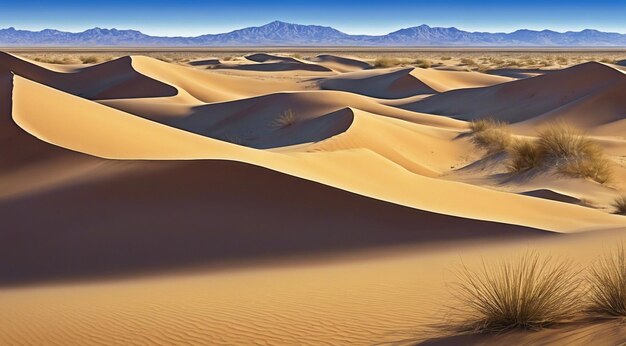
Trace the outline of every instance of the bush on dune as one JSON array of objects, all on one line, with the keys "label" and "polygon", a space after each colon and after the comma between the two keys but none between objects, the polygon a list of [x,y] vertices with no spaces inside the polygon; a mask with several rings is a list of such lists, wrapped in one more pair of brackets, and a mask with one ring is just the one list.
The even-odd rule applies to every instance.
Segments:
[{"label": "bush on dune", "polygon": [[484,119],[480,119],[471,121],[469,126],[472,134],[472,142],[478,147],[485,150],[490,154],[496,153],[505,150],[509,145],[511,141],[511,135],[506,124],[497,120],[488,118]]},{"label": "bush on dune", "polygon": [[283,112],[272,122],[272,126],[280,128],[284,128],[293,125],[297,120],[297,116],[296,112],[291,109],[288,109]]},{"label": "bush on dune", "polygon": [[615,199],[612,205],[615,209],[615,213],[621,215],[626,215],[626,194]]},{"label": "bush on dune", "polygon": [[581,309],[578,272],[570,261],[559,260],[533,252],[529,252],[514,260],[505,260],[496,264],[483,264],[481,269],[475,270],[463,265],[457,273],[457,281],[451,286],[456,305],[452,306],[451,324],[447,325],[455,332],[466,333],[495,333],[513,329],[523,329],[536,330],[553,324],[572,320]]},{"label": "bush on dune", "polygon": [[395,58],[381,57],[382,58],[377,58],[374,63],[375,68],[386,68],[396,66],[402,64],[400,60]]},{"label": "bush on dune", "polygon": [[587,280],[589,283],[588,297],[589,301],[589,310],[592,312],[615,317],[626,317],[626,252],[622,243],[614,251],[606,253],[597,260],[590,268]]},{"label": "bush on dune", "polygon": [[602,184],[609,182],[612,176],[610,161],[604,155],[600,146],[595,142],[574,128],[563,123],[556,123],[547,126],[540,130],[536,140],[517,140],[507,149],[510,157],[509,171],[518,172],[542,166],[554,166],[559,173],[574,177],[588,178]]}]

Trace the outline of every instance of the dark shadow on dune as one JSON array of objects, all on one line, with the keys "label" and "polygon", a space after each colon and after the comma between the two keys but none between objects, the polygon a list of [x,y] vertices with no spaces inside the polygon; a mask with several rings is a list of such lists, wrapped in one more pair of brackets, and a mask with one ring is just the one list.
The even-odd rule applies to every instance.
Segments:
[{"label": "dark shadow on dune", "polygon": [[86,67],[72,73],[63,73],[50,70],[0,51],[0,71],[10,71],[17,75],[62,91],[81,97],[92,100],[121,99],[175,96],[178,92],[176,88],[167,84],[146,76],[136,71],[132,65],[132,58],[128,56],[92,66]]},{"label": "dark shadow on dune", "polygon": [[332,70],[323,66],[315,64],[310,64],[298,62],[290,62],[274,62],[251,64],[220,64],[208,66],[212,69],[228,69],[248,71],[267,72],[296,71],[330,72]]},{"label": "dark shadow on dune", "polygon": [[485,72],[487,74],[508,77],[520,79],[532,77],[538,75],[542,75],[552,73],[559,70],[526,69],[519,68],[503,68],[499,69],[495,69],[489,70]]},{"label": "dark shadow on dune", "polygon": [[218,65],[221,63],[219,59],[207,59],[205,60],[197,60],[188,62],[189,65],[194,66],[205,66]]},{"label": "dark shadow on dune", "polygon": [[430,94],[437,94],[437,92],[426,84],[414,76],[410,74],[413,68],[404,68],[399,70],[373,75],[355,77],[355,75],[340,76],[328,78],[320,83],[320,88],[328,90],[336,90],[350,92],[372,97],[387,99],[393,99],[404,98],[417,95]]},{"label": "dark shadow on dune", "polygon": [[[327,102],[313,94],[307,93],[275,93],[249,98],[225,102],[202,105],[193,108],[189,115],[185,117],[158,120],[164,124],[197,134],[241,145],[259,149],[267,149],[321,141],[342,133],[349,129],[354,119],[354,114],[349,108],[339,107],[333,102]],[[293,111],[297,120],[290,126],[276,126],[275,121],[287,110]]]},{"label": "dark shadow on dune", "polygon": [[207,160],[174,162],[108,162],[117,165],[128,165],[126,173],[90,182],[79,183],[26,196],[0,201],[2,228],[0,235],[0,286],[75,278],[93,278],[180,269],[204,265],[218,266],[233,261],[253,261],[264,258],[330,253],[395,245],[422,244],[426,246],[435,242],[469,239],[508,239],[553,234],[549,232],[519,226],[474,220],[426,212],[365,197],[317,183],[248,164],[228,161]]},{"label": "dark shadow on dune", "polygon": [[245,56],[246,59],[252,61],[260,63],[271,62],[300,62],[296,59],[291,57],[286,57],[275,55],[264,53],[254,53],[256,54],[252,54]]}]

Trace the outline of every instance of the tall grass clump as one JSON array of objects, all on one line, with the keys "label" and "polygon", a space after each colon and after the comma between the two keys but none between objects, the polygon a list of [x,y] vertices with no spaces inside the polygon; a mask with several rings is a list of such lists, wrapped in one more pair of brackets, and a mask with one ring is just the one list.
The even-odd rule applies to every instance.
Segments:
[{"label": "tall grass clump", "polygon": [[509,171],[517,173],[541,166],[542,154],[540,148],[536,143],[531,140],[523,139],[517,139],[511,143],[511,144],[507,150],[510,158],[509,167]]},{"label": "tall grass clump", "polygon": [[424,59],[416,59],[413,63],[415,66],[426,69],[431,67],[432,66],[432,62],[430,60]]},{"label": "tall grass clump", "polygon": [[518,140],[509,147],[508,152],[510,157],[509,170],[514,173],[542,166],[546,167],[551,166],[555,167],[559,173],[574,177],[588,178],[602,184],[609,182],[612,176],[610,161],[605,157],[600,146],[592,140],[574,128],[563,123],[555,123],[545,127],[539,131],[536,140]]},{"label": "tall grass clump", "polygon": [[620,244],[614,250],[603,255],[590,267],[587,279],[589,286],[588,295],[590,311],[604,315],[619,317],[626,317],[626,253],[624,249],[624,245]]},{"label": "tall grass clump", "polygon": [[280,128],[284,128],[293,125],[297,120],[297,116],[296,112],[291,109],[288,109],[283,112],[272,122],[272,126]]},{"label": "tall grass clump", "polygon": [[99,61],[98,57],[94,56],[81,56],[80,59],[83,64],[94,64],[99,62]]},{"label": "tall grass clump", "polygon": [[559,123],[555,123],[540,130],[538,134],[538,143],[539,149],[547,162],[555,165],[560,173],[576,177],[589,178],[600,183],[607,183],[611,178],[611,169],[609,161],[605,158],[601,148],[598,144],[574,128],[565,124]]},{"label": "tall grass clump", "polygon": [[386,57],[380,57],[382,58],[377,58],[374,63],[375,68],[386,68],[396,66],[401,64],[402,63],[399,59]]},{"label": "tall grass clump", "polygon": [[511,135],[507,125],[503,122],[497,120],[486,118],[488,119],[480,119],[471,121],[469,126],[472,136],[472,142],[478,147],[485,150],[490,154],[499,152],[505,150],[511,142]]},{"label": "tall grass clump", "polygon": [[579,288],[580,284],[579,273],[570,261],[556,259],[549,256],[542,256],[535,252],[528,252],[516,259],[504,260],[494,264],[484,264],[478,270],[462,265],[457,274],[457,281],[451,286],[452,294],[456,300],[451,308],[451,320],[449,325],[455,332],[466,333],[495,333],[513,329],[521,329],[536,330],[554,324],[572,320],[581,309]]},{"label": "tall grass clump", "polygon": [[624,195],[617,198],[613,201],[612,205],[615,209],[615,213],[621,215],[626,215],[626,195]]}]

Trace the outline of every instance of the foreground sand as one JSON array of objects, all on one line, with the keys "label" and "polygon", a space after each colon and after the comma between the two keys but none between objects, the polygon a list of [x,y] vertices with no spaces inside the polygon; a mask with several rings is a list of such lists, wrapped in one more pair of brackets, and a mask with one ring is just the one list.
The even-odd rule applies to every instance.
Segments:
[{"label": "foreground sand", "polygon": [[490,261],[535,248],[542,253],[576,258],[576,264],[587,265],[596,256],[616,242],[624,239],[623,233],[523,241],[513,244],[491,243],[454,243],[452,248],[439,245],[426,248],[400,247],[383,252],[362,253],[342,258],[327,258],[324,264],[319,259],[306,261],[284,260],[279,263],[266,263],[258,268],[132,279],[98,283],[70,284],[8,289],[0,292],[0,302],[3,308],[0,327],[0,337],[4,344],[79,344],[86,345],[109,344],[267,344],[332,345],[411,344],[446,345],[472,344],[491,345],[513,344],[526,345],[546,344],[567,345],[616,345],[626,337],[623,325],[611,320],[576,323],[533,333],[514,332],[496,336],[453,337],[429,326],[445,318],[446,310],[443,306],[451,297],[446,287],[454,278],[452,270],[462,262],[474,266],[482,259]]},{"label": "foreground sand", "polygon": [[[363,344],[431,339],[442,336],[424,332],[424,327],[441,319],[440,305],[446,301],[445,274],[460,253],[472,261],[483,255],[492,258],[529,246],[572,255],[585,264],[606,245],[620,240],[626,227],[626,217],[612,214],[611,203],[625,189],[626,74],[621,66],[592,62],[521,79],[475,72],[412,68],[372,69],[368,63],[352,58],[325,55],[309,60],[260,53],[232,61],[204,62],[183,66],[134,55],[91,66],[49,65],[0,52],[0,212],[4,224],[0,236],[0,301],[6,312],[0,322],[0,340],[10,344],[162,343]],[[581,128],[600,143],[611,162],[615,177],[608,185],[547,171],[528,176],[505,173],[505,157],[487,157],[471,145],[467,120],[494,115],[512,124],[514,135],[531,137],[540,126],[560,118]],[[610,325],[587,323],[582,330],[602,329],[607,345],[623,336]],[[524,335],[530,343],[539,335],[560,344],[571,333],[567,328],[551,333]],[[295,114],[287,124],[281,116]],[[456,342],[449,338],[430,342]],[[209,62],[213,68],[198,69]]]}]

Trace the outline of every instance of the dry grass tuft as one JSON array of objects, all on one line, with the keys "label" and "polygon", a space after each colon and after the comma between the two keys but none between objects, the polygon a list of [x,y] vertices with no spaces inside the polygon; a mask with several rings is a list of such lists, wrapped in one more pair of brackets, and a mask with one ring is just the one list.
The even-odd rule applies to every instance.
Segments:
[{"label": "dry grass tuft", "polygon": [[499,152],[504,150],[511,144],[511,135],[506,124],[500,121],[488,118],[484,119],[481,119],[470,121],[470,130],[472,134],[472,142],[478,147],[486,150],[490,154]]},{"label": "dry grass tuft", "polygon": [[430,68],[432,66],[432,62],[430,60],[424,59],[416,59],[413,63],[415,66],[426,69],[426,68]]},{"label": "dry grass tuft", "polygon": [[626,215],[626,194],[615,199],[612,205],[615,209],[615,213],[621,215]]},{"label": "dry grass tuft", "polygon": [[292,125],[296,123],[297,119],[297,114],[292,109],[288,109],[283,112],[272,122],[272,126],[280,128],[284,128]]},{"label": "dry grass tuft", "polygon": [[94,56],[82,56],[79,58],[83,64],[94,64],[99,62],[99,61],[98,57]]},{"label": "dry grass tuft", "polygon": [[403,62],[401,60],[394,58],[384,57],[380,57],[382,58],[377,58],[374,63],[375,68],[386,68],[401,65]]},{"label": "dry grass tuft", "polygon": [[560,123],[556,123],[546,127],[539,131],[537,144],[543,156],[545,161],[555,165],[560,173],[576,177],[589,178],[600,183],[607,183],[611,178],[611,171],[610,162],[604,156],[602,150],[599,145],[574,128],[565,124]]},{"label": "dry grass tuft", "polygon": [[612,177],[611,163],[604,155],[599,145],[572,127],[561,123],[556,123],[545,127],[539,131],[537,140],[517,140],[507,149],[510,157],[509,172],[518,172],[542,166],[554,166],[559,173],[574,177],[588,178],[602,184],[609,182]]},{"label": "dry grass tuft", "polygon": [[613,252],[606,253],[602,256],[590,267],[587,279],[589,286],[588,296],[589,302],[589,310],[593,312],[616,317],[626,317],[626,253],[624,249],[624,244],[619,244]]},{"label": "dry grass tuft", "polygon": [[510,161],[508,166],[510,172],[522,172],[540,166],[542,160],[541,156],[542,156],[540,148],[533,141],[524,139],[518,139],[513,141],[507,150],[510,158]]},{"label": "dry grass tuft", "polygon": [[456,299],[455,304],[452,308],[450,328],[456,333],[496,333],[513,329],[521,329],[536,330],[557,323],[571,321],[581,309],[579,270],[575,269],[571,261],[554,259],[550,256],[542,256],[535,252],[528,252],[514,260],[504,260],[495,264],[483,264],[481,269],[475,270],[462,265],[457,274],[457,281],[451,286],[453,295]]}]

